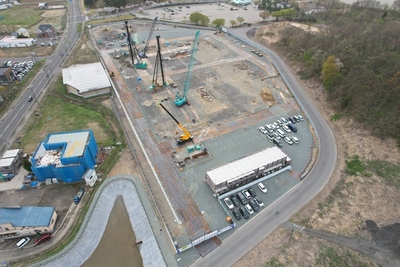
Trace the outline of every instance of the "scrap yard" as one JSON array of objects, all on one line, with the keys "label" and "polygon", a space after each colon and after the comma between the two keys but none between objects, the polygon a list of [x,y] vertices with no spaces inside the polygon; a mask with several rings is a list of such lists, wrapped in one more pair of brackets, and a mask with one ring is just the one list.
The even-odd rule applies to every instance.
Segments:
[{"label": "scrap yard", "polygon": [[[204,256],[214,249],[233,231],[245,223],[246,219],[236,220],[223,198],[230,197],[243,190],[254,188],[265,208],[295,185],[308,166],[314,145],[310,128],[306,121],[295,121],[294,116],[302,113],[298,105],[266,54],[228,34],[205,30],[182,28],[149,20],[92,27],[90,33],[113,81],[116,93],[113,102],[132,146],[137,152],[139,147],[145,152],[137,157],[141,160],[144,179],[167,228],[176,250],[187,256],[177,264],[185,266],[200,255]],[[287,157],[288,166],[284,165],[269,172],[260,172],[256,178],[249,178],[246,183],[220,195],[215,195],[206,182],[206,172],[242,159],[274,146],[275,139],[281,139],[281,149]],[[287,134],[289,141],[273,136],[276,132],[261,131],[266,125],[275,123],[282,118],[292,118],[298,130]],[[256,186],[261,181],[268,189],[268,194],[263,194]],[[300,141],[295,144],[291,141],[293,136]],[[196,249],[186,249],[192,245]],[[223,228],[225,232],[216,233]],[[133,129],[128,130],[129,123]],[[197,242],[201,237],[203,242]]]}]

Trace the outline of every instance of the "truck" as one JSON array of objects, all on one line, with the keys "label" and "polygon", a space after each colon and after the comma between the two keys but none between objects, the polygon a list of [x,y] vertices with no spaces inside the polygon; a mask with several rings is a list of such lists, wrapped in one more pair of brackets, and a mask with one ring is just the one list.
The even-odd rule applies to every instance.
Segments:
[{"label": "truck", "polygon": [[73,198],[74,203],[78,204],[81,200],[83,196],[85,191],[84,188],[80,188],[78,193],[74,196],[74,200]]}]

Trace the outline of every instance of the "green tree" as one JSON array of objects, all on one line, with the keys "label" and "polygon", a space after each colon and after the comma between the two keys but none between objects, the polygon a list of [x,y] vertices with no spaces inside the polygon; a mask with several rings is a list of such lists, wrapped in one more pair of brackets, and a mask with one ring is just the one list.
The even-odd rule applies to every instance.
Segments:
[{"label": "green tree", "polygon": [[197,24],[195,25],[201,25],[206,26],[208,25],[210,21],[209,17],[198,12],[195,12],[191,14],[189,20],[190,18],[190,22],[195,23]]},{"label": "green tree", "polygon": [[276,18],[278,20],[279,18],[283,18],[289,20],[293,19],[296,15],[296,11],[295,10],[290,8],[291,9],[283,9],[279,11],[276,11],[272,12],[271,16]]},{"label": "green tree", "polygon": [[335,60],[335,56],[329,56],[325,62],[324,62],[321,73],[322,77],[323,84],[326,89],[329,89],[337,83],[342,77],[342,75],[340,71],[340,68],[336,65]]},{"label": "green tree", "polygon": [[236,21],[239,23],[240,26],[245,20],[242,16],[238,16],[240,17],[237,17]]},{"label": "green tree", "polygon": [[94,4],[95,3],[94,0],[84,0],[84,5],[87,7],[92,7]]},{"label": "green tree", "polygon": [[228,22],[232,25],[230,26],[234,26],[238,24],[237,23],[235,20],[231,20]]},{"label": "green tree", "polygon": [[214,19],[212,23],[212,25],[216,28],[217,28],[221,27],[225,25],[225,19],[221,18],[216,18],[218,19]]},{"label": "green tree", "polygon": [[266,20],[269,16],[269,12],[265,10],[259,13],[259,17],[260,17],[264,20]]}]

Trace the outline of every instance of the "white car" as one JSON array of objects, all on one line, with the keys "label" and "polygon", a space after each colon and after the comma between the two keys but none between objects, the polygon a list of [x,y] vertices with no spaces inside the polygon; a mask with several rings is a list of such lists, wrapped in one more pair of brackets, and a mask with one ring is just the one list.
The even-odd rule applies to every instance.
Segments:
[{"label": "white car", "polygon": [[291,133],[291,131],[289,127],[285,125],[284,127],[283,125],[283,128],[285,131],[289,133],[290,131]]},{"label": "white car", "polygon": [[249,214],[253,214],[254,212],[253,208],[248,204],[246,204],[245,207]]},{"label": "white car", "polygon": [[228,208],[229,210],[230,208],[230,210],[234,208],[234,205],[231,200],[227,197],[225,199],[224,197],[224,202]]},{"label": "white car", "polygon": [[242,190],[242,194],[244,195],[246,199],[250,199],[251,197],[250,193],[246,190]]},{"label": "white car", "polygon": [[285,133],[280,129],[278,129],[277,132],[280,137],[284,138],[285,137]]},{"label": "white car", "polygon": [[276,139],[280,140],[281,137],[280,136],[277,132],[274,132],[273,135]]},{"label": "white car", "polygon": [[286,143],[288,143],[290,145],[294,144],[293,143],[292,139],[288,137],[285,137],[284,139]]},{"label": "white car", "polygon": [[265,127],[266,130],[271,133],[272,132],[273,132],[275,127],[273,125],[267,124]]},{"label": "white car", "polygon": [[301,115],[297,115],[297,116],[301,122],[302,121],[304,120],[302,116]]},{"label": "white car", "polygon": [[259,198],[255,197],[254,199],[258,206],[260,207],[264,206],[264,204]]},{"label": "white car", "polygon": [[267,134],[269,132],[262,126],[260,126],[259,129],[263,134]]},{"label": "white car", "polygon": [[267,189],[264,185],[264,184],[260,182],[261,183],[257,183],[259,184],[257,185],[260,190],[264,193],[267,193]]},{"label": "white car", "polygon": [[292,141],[296,144],[300,143],[299,142],[299,139],[297,137],[293,136],[290,137]]},{"label": "white car", "polygon": [[276,130],[277,129],[279,128],[279,124],[276,122],[275,122],[272,124]]}]

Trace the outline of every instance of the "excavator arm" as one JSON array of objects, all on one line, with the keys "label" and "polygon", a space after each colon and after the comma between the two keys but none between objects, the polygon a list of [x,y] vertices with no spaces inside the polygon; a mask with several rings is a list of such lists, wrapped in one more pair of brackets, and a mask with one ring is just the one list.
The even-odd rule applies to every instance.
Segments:
[{"label": "excavator arm", "polygon": [[167,113],[178,125],[184,133],[185,134],[180,135],[179,140],[177,140],[178,145],[184,144],[185,142],[192,141],[193,139],[193,137],[185,127],[180,123],[179,122],[164,106],[163,106],[161,102],[160,105]]}]

